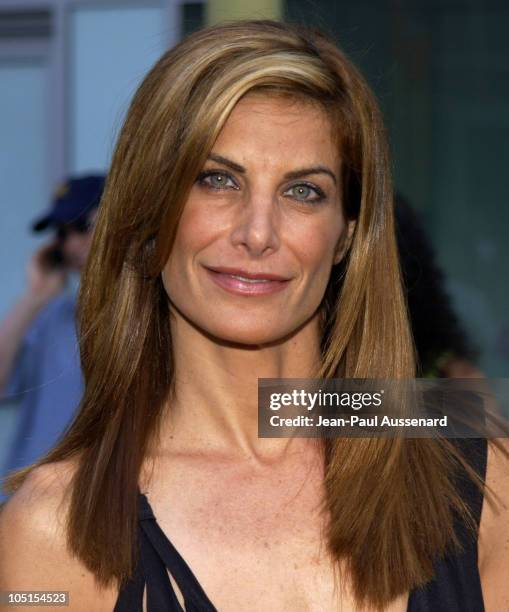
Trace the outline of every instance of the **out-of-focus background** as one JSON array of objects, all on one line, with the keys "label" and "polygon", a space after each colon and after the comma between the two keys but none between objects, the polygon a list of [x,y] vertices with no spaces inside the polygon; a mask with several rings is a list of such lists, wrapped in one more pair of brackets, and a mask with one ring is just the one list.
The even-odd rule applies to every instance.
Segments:
[{"label": "out-of-focus background", "polygon": [[[447,287],[457,312],[481,352],[479,366],[489,377],[506,377],[509,369],[509,303],[507,280],[509,257],[509,106],[509,3],[505,0],[215,0],[206,2],[163,0],[0,0],[0,320],[25,288],[25,262],[44,239],[29,233],[29,222],[47,207],[55,185],[68,175],[107,170],[114,143],[130,99],[141,79],[162,52],[193,30],[224,19],[248,17],[285,19],[316,25],[332,34],[364,73],[379,99],[385,115],[391,144],[396,187],[421,214],[447,278]],[[6,403],[0,405],[0,464],[16,418],[16,408]]]}]

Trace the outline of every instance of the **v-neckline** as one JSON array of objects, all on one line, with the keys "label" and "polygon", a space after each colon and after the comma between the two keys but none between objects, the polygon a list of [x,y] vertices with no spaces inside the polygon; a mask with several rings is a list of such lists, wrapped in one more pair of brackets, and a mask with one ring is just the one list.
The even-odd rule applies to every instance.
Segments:
[{"label": "v-neckline", "polygon": [[[150,522],[152,528],[144,528],[145,533],[156,550],[181,591],[185,603],[187,594],[194,604],[199,606],[199,612],[219,612],[209,598],[192,570],[185,560],[175,547],[169,538],[160,526],[145,493],[139,492],[140,500],[141,498],[140,520]],[[411,612],[411,605],[412,591],[409,591],[407,599],[407,604],[405,612]],[[181,587],[181,582],[186,583],[190,586],[190,590]],[[168,575],[168,580],[172,589],[174,588]],[[185,607],[182,612],[187,612]]]}]

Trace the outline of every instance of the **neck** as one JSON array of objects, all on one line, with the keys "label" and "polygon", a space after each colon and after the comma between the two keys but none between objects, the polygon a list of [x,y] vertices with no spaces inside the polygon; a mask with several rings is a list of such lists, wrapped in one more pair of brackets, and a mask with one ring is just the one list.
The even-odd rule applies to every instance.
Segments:
[{"label": "neck", "polygon": [[291,336],[267,346],[256,346],[232,345],[212,338],[177,314],[172,320],[172,342],[175,359],[175,392],[169,402],[161,433],[160,443],[162,449],[171,448],[173,452],[210,453],[219,455],[241,457],[259,462],[270,462],[285,454],[313,445],[309,440],[296,438],[267,439],[258,437],[258,378],[310,378],[314,376],[320,363],[320,348],[318,318],[314,317]]}]

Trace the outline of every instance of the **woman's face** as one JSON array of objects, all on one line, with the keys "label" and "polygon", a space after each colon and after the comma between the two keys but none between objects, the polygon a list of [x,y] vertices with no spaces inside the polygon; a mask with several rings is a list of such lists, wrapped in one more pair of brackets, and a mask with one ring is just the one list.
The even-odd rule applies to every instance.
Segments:
[{"label": "woman's face", "polygon": [[326,288],[332,265],[342,258],[345,235],[353,230],[353,221],[347,226],[342,211],[340,173],[341,162],[337,148],[332,139],[330,122],[324,111],[317,106],[273,96],[252,93],[243,98],[235,107],[220,133],[200,174],[193,186],[183,212],[172,252],[162,274],[163,282],[177,317],[184,316],[196,326],[222,340],[250,345],[257,345],[279,340],[306,324],[316,323],[318,309]]}]

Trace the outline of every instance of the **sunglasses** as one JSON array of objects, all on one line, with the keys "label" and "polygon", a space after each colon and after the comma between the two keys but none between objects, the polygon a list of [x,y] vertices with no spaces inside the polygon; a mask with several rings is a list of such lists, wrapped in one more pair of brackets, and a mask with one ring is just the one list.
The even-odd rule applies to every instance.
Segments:
[{"label": "sunglasses", "polygon": [[86,234],[93,228],[93,224],[87,220],[80,220],[58,226],[56,230],[57,238],[62,241],[66,239],[70,233]]}]

